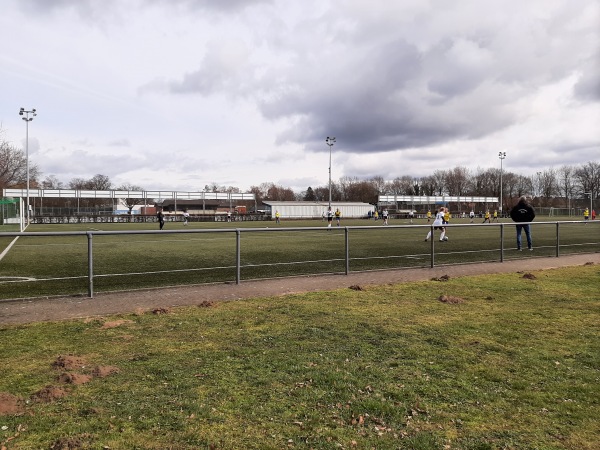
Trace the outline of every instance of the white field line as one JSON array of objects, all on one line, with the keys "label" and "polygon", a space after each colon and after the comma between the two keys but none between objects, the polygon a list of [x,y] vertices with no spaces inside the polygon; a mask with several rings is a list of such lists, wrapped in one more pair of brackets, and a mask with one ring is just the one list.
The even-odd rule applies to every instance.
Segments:
[{"label": "white field line", "polygon": [[17,240],[18,240],[19,236],[16,236],[6,248],[1,254],[0,252],[0,262],[4,257],[10,250]]}]

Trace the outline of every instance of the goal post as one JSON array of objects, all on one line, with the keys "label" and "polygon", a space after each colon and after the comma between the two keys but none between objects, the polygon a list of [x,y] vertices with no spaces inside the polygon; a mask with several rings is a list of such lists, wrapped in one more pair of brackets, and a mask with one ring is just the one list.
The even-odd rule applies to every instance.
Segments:
[{"label": "goal post", "polygon": [[14,230],[23,231],[24,227],[23,200],[20,198],[0,198],[0,221],[1,229],[5,231],[12,231]]}]

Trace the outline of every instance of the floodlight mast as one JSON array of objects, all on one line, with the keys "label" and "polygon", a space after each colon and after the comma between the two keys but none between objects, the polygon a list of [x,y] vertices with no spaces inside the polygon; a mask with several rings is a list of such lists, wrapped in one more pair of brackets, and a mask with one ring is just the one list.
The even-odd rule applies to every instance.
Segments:
[{"label": "floodlight mast", "polygon": [[502,217],[503,203],[503,185],[502,181],[503,169],[503,161],[506,157],[506,152],[499,152],[499,157],[501,165],[500,172],[500,203],[499,207],[500,217]]},{"label": "floodlight mast", "polygon": [[589,212],[590,216],[592,215],[593,207],[593,193],[591,189],[590,192],[586,192],[582,193],[585,195],[589,195],[590,199],[590,205]]},{"label": "floodlight mast", "polygon": [[37,114],[35,108],[30,110],[26,110],[21,107],[19,111],[19,115],[26,116],[21,118],[26,122],[26,194],[27,226],[30,222],[30,208],[29,202],[30,179],[29,165],[28,136],[28,130],[29,124]]},{"label": "floodlight mast", "polygon": [[328,205],[331,210],[332,192],[331,169],[332,163],[332,147],[335,143],[337,138],[333,137],[327,137],[326,139],[326,143],[329,147],[329,203]]}]

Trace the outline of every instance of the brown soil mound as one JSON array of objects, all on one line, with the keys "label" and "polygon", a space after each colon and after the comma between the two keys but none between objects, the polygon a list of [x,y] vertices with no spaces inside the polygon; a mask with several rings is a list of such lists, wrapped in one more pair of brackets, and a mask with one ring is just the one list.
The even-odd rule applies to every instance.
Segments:
[{"label": "brown soil mound", "polygon": [[58,382],[66,384],[79,385],[84,384],[92,380],[93,376],[83,374],[64,372],[58,378]]},{"label": "brown soil mound", "polygon": [[52,365],[53,367],[69,371],[74,370],[79,370],[85,368],[87,362],[82,358],[76,356],[70,355],[60,355]]},{"label": "brown soil mound", "polygon": [[65,397],[68,393],[63,388],[49,385],[43,388],[31,396],[31,400],[42,402],[50,402],[57,399]]},{"label": "brown soil mound", "polygon": [[440,302],[454,304],[458,304],[464,302],[464,299],[457,297],[453,296],[441,295],[438,299]]},{"label": "brown soil mound", "polygon": [[119,373],[120,369],[118,367],[114,366],[96,366],[92,372],[93,377],[103,378],[113,374]]},{"label": "brown soil mound", "polygon": [[441,275],[443,276],[431,278],[432,281],[439,281],[444,282],[449,280],[450,278],[450,276],[446,275]]},{"label": "brown soil mound", "polygon": [[536,276],[530,273],[525,273],[522,278],[529,279],[536,279]]},{"label": "brown soil mound", "polygon": [[22,399],[11,394],[4,392],[0,392],[0,416],[7,415],[12,415],[19,414],[24,412],[24,403]]}]

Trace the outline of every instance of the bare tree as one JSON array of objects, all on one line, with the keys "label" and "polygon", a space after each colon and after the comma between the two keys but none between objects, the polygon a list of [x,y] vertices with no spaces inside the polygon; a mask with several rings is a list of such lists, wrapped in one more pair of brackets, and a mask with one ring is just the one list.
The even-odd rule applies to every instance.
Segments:
[{"label": "bare tree", "polygon": [[550,199],[559,194],[558,186],[555,169],[549,169],[540,173],[539,178],[539,194],[541,198],[543,206],[550,206]]},{"label": "bare tree", "polygon": [[462,196],[467,194],[469,186],[469,181],[470,175],[468,169],[465,167],[456,167],[446,172],[445,177],[445,181],[446,189],[449,195],[454,196]]},{"label": "bare tree", "polygon": [[[132,210],[135,206],[140,205],[144,205],[148,202],[153,202],[153,199],[129,198],[120,198],[119,202],[128,208],[128,214],[130,215],[132,214]],[[117,187],[117,190],[126,191],[143,191],[144,189],[137,185],[126,183]]]},{"label": "bare tree", "polygon": [[[11,188],[25,188],[27,184],[27,159],[24,151],[15,147],[4,141],[0,141],[0,189]],[[37,181],[41,173],[37,165],[31,163],[30,160],[29,167],[29,175],[30,187],[35,187],[39,184]]]},{"label": "bare tree", "polygon": [[62,181],[58,180],[58,178],[54,175],[49,175],[42,181],[41,186],[44,189],[63,189],[64,185]]},{"label": "bare tree", "polygon": [[575,170],[575,176],[577,191],[578,194],[582,195],[587,192],[592,194],[592,198],[598,198],[600,189],[600,163],[590,161],[579,168]]},{"label": "bare tree", "polygon": [[557,175],[558,187],[560,195],[561,195],[565,198],[566,204],[565,206],[570,210],[571,206],[571,199],[574,194],[575,185],[574,174],[575,170],[573,166],[565,165],[559,169]]},{"label": "bare tree", "polygon": [[407,175],[403,175],[405,176],[395,178],[394,180],[387,184],[387,188],[386,188],[391,195],[413,195],[414,189],[413,191],[414,183],[413,178]]}]

